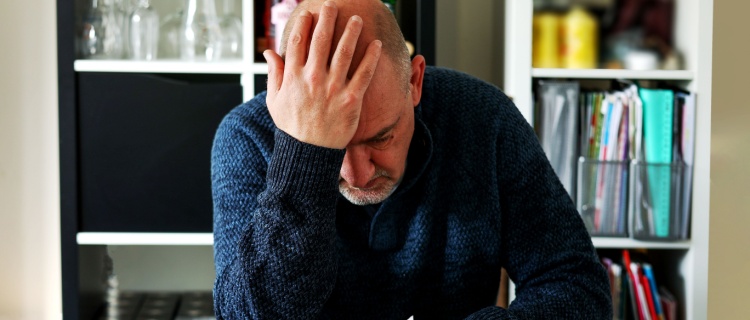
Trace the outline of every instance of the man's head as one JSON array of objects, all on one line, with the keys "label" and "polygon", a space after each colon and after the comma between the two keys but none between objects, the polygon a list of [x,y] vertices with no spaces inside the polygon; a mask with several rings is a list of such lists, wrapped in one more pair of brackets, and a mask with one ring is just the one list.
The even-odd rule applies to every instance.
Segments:
[{"label": "man's head", "polygon": [[[382,55],[369,86],[365,93],[357,131],[347,147],[344,162],[340,171],[339,191],[351,202],[358,205],[363,205],[379,203],[386,199],[398,185],[403,177],[406,166],[406,159],[414,129],[414,109],[420,101],[425,64],[424,58],[420,56],[410,60],[403,36],[393,15],[380,0],[335,0],[338,13],[331,50],[332,54],[344,31],[347,21],[354,15],[360,16],[363,22],[363,26],[348,74],[350,78],[361,62],[368,44],[376,39],[382,42]],[[317,25],[318,15],[324,0],[306,0],[300,4],[290,18],[284,33],[281,52],[283,57],[288,36],[296,18],[303,9],[311,12],[313,17],[313,29]]]}]

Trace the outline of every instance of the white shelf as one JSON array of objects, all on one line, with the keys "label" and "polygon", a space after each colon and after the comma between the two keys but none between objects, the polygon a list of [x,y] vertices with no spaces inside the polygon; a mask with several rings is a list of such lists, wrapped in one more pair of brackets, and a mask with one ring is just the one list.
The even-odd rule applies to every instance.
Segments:
[{"label": "white shelf", "polygon": [[587,79],[635,79],[670,80],[693,80],[694,76],[693,71],[681,70],[648,70],[644,71],[634,70],[612,69],[562,69],[540,68],[533,68],[531,72],[531,77],[542,78],[564,78]]},{"label": "white shelf", "polygon": [[81,232],[77,234],[77,243],[81,245],[206,245],[208,246],[213,245],[213,237],[212,233],[138,233],[116,232]]},{"label": "white shelf", "polygon": [[267,74],[268,68],[268,67],[267,63],[253,63],[251,68],[250,72],[254,74]]},{"label": "white shelf", "polygon": [[241,60],[232,60],[212,62],[189,62],[178,60],[139,61],[123,60],[89,60],[81,59],[74,62],[74,70],[80,72],[116,72],[149,73],[194,73],[217,74],[240,74],[249,70]]},{"label": "white shelf", "polygon": [[631,249],[635,248],[656,249],[688,249],[692,246],[690,240],[669,242],[661,241],[643,241],[630,238],[600,237],[592,237],[593,244],[598,249]]}]

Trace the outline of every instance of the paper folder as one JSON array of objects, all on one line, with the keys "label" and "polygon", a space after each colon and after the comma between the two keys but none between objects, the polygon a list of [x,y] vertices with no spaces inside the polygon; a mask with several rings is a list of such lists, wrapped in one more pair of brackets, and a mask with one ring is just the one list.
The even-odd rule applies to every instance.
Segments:
[{"label": "paper folder", "polygon": [[[671,163],[672,159],[673,114],[674,110],[674,94],[671,90],[647,89],[639,89],[643,107],[643,128],[645,155],[646,163]],[[648,186],[652,197],[655,235],[659,237],[669,237],[670,217],[671,171],[650,165],[647,169],[648,179]]]}]

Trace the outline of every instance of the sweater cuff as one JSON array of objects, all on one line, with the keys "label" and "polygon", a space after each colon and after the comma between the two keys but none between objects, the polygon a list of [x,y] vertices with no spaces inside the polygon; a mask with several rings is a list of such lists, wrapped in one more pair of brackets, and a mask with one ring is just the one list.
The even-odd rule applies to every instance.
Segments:
[{"label": "sweater cuff", "polygon": [[297,198],[306,199],[326,198],[327,195],[337,195],[340,170],[345,154],[345,149],[334,149],[312,145],[298,140],[277,128],[275,132],[275,144],[267,176],[268,188],[276,192]]}]

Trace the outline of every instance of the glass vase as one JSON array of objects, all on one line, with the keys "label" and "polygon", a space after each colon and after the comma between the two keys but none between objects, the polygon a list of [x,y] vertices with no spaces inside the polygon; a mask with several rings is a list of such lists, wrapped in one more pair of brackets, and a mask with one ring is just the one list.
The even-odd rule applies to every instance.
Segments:
[{"label": "glass vase", "polygon": [[151,5],[149,0],[139,0],[138,5],[130,16],[129,25],[131,58],[135,60],[155,60],[157,57],[159,33],[159,17]]},{"label": "glass vase", "polygon": [[159,47],[159,59],[179,59],[181,55],[180,53],[182,24],[184,17],[184,9],[180,8],[179,10],[168,15],[163,19],[159,29],[160,33],[158,45]]},{"label": "glass vase", "polygon": [[221,0],[223,3],[223,12],[220,21],[220,26],[222,34],[222,59],[241,59],[243,50],[242,33],[242,21],[235,13],[235,0]]},{"label": "glass vase", "polygon": [[180,47],[181,59],[191,61],[215,61],[221,59],[222,55],[222,34],[216,12],[215,2],[212,0],[186,0],[185,11],[181,31]]},{"label": "glass vase", "polygon": [[81,53],[83,58],[98,59],[118,59],[122,58],[123,52],[123,44],[121,24],[122,18],[118,16],[118,11],[113,5],[113,0],[91,0],[91,5],[84,19],[83,24],[81,42]]}]

